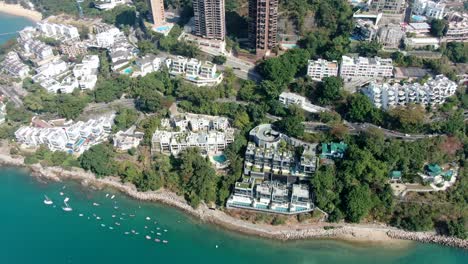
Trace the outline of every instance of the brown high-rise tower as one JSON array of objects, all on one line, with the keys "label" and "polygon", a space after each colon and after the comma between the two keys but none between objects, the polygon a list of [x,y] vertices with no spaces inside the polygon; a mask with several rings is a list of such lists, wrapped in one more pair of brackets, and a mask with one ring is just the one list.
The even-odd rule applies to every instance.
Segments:
[{"label": "brown high-rise tower", "polygon": [[165,20],[164,1],[162,0],[149,0],[151,8],[153,19],[154,27],[156,28],[161,26],[165,24]]},{"label": "brown high-rise tower", "polygon": [[278,8],[278,0],[249,0],[249,16],[250,20],[249,27],[249,38],[252,45],[256,49],[257,55],[263,56],[271,49],[277,45],[277,30]]},{"label": "brown high-rise tower", "polygon": [[211,39],[224,40],[225,36],[225,4],[224,0],[193,0],[194,15],[195,25],[195,34],[204,38]]}]

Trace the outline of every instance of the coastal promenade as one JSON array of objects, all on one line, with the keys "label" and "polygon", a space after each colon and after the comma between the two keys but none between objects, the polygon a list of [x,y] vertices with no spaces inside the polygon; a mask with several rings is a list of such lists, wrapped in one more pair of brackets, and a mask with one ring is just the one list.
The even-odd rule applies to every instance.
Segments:
[{"label": "coastal promenade", "polygon": [[263,224],[256,224],[232,217],[220,210],[213,210],[202,204],[196,209],[192,208],[183,198],[172,192],[162,189],[157,191],[139,192],[134,185],[127,183],[122,183],[118,177],[96,178],[94,174],[78,168],[68,170],[58,167],[43,167],[38,164],[25,166],[22,157],[9,155],[9,146],[4,142],[0,149],[0,164],[25,167],[31,169],[31,175],[56,181],[69,180],[81,181],[82,185],[101,188],[108,187],[114,188],[136,199],[147,201],[154,201],[175,207],[205,222],[217,224],[230,230],[251,235],[280,240],[317,239],[322,238],[337,239],[358,242],[383,243],[387,245],[400,246],[404,245],[405,240],[409,240],[426,243],[435,243],[464,249],[468,249],[468,240],[464,240],[455,238],[437,235],[432,232],[408,232],[381,224],[366,224],[326,223],[285,225],[275,226]]}]

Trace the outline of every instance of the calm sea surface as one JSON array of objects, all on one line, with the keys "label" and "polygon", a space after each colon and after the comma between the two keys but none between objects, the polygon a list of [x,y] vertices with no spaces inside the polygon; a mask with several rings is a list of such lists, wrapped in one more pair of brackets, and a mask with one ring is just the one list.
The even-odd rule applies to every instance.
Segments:
[{"label": "calm sea surface", "polygon": [[[105,263],[221,263],[225,264],[232,263],[347,263],[371,264],[400,263],[420,264],[431,263],[468,263],[468,252],[461,250],[435,245],[415,244],[406,249],[393,249],[380,246],[352,245],[340,242],[323,240],[292,242],[278,242],[255,238],[225,231],[213,226],[204,224],[175,209],[153,203],[142,202],[130,199],[111,190],[94,191],[73,182],[40,182],[26,173],[16,169],[0,168],[0,200],[2,204],[0,211],[0,263],[43,263],[52,264],[75,263],[100,264]],[[62,210],[63,200],[69,197],[68,205],[74,209],[70,213]],[[54,202],[51,206],[44,204],[44,194]]]},{"label": "calm sea surface", "polygon": [[0,45],[4,43],[8,40],[17,36],[15,32],[27,26],[30,26],[34,24],[34,22],[23,17],[14,16],[0,12]]}]

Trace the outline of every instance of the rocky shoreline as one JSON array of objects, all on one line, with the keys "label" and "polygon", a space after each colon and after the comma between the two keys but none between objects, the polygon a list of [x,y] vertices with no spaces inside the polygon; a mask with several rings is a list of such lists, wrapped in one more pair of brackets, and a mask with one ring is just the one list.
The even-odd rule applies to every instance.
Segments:
[{"label": "rocky shoreline", "polygon": [[0,163],[11,166],[25,167],[31,170],[31,175],[56,181],[69,179],[81,181],[85,185],[95,186],[99,188],[110,187],[118,190],[133,198],[140,200],[159,202],[179,209],[207,223],[212,223],[230,230],[246,234],[285,241],[289,240],[312,239],[335,239],[358,242],[368,242],[401,245],[404,240],[426,243],[434,243],[468,250],[468,240],[437,235],[429,232],[408,232],[383,225],[367,224],[333,224],[329,223],[317,224],[305,224],[274,226],[263,224],[256,224],[232,217],[220,210],[213,210],[202,204],[196,209],[192,208],[183,198],[170,191],[164,190],[145,192],[139,192],[134,185],[120,182],[119,177],[96,178],[94,174],[78,168],[68,170],[58,167],[43,167],[38,164],[28,166],[24,165],[22,157],[12,157],[2,152],[0,156]]}]

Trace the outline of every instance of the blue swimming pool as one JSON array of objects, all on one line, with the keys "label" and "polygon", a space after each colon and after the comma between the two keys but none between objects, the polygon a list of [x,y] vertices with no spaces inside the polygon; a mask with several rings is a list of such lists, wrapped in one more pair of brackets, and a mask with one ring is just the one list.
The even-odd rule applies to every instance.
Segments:
[{"label": "blue swimming pool", "polygon": [[223,154],[222,155],[214,156],[213,155],[213,160],[217,161],[216,162],[221,164],[227,161],[227,157]]},{"label": "blue swimming pool", "polygon": [[131,74],[133,71],[134,70],[130,67],[129,67],[123,70],[124,75],[125,74]]},{"label": "blue swimming pool", "polygon": [[412,15],[411,18],[413,21],[420,22],[427,20],[427,18],[423,16],[416,15]]}]

